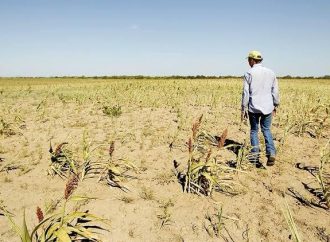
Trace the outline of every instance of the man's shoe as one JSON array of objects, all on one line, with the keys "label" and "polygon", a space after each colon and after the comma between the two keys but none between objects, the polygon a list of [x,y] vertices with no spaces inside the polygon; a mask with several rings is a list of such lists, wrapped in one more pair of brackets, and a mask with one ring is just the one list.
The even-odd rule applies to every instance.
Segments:
[{"label": "man's shoe", "polygon": [[259,161],[258,160],[255,164],[256,168],[263,168],[263,166],[261,162]]},{"label": "man's shoe", "polygon": [[252,164],[257,168],[262,168],[263,166],[261,162],[260,163],[259,158],[252,158],[254,159],[249,159],[250,163]]},{"label": "man's shoe", "polygon": [[259,157],[260,157],[259,153],[253,153],[251,154],[250,155],[249,160],[251,164],[252,164],[257,168],[262,168],[263,166],[261,162],[259,161]]},{"label": "man's shoe", "polygon": [[267,166],[273,166],[275,163],[275,159],[276,161],[275,156],[269,156],[267,160]]}]

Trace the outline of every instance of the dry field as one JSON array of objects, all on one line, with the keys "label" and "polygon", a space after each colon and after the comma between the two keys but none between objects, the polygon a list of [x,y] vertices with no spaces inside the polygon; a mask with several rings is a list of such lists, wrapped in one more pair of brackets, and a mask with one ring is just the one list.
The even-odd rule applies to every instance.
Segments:
[{"label": "dry field", "polygon": [[[102,241],[311,241],[330,241],[330,159],[330,128],[329,123],[330,101],[330,80],[280,80],[281,106],[273,122],[273,132],[278,154],[278,160],[274,167],[257,168],[247,160],[249,145],[249,126],[240,122],[240,104],[242,81],[235,79],[209,80],[136,80],[74,79],[9,79],[1,78],[0,86],[0,241],[20,241],[20,235],[33,234],[32,241],[50,240],[55,237],[74,240],[80,237],[98,238]],[[266,159],[262,152],[261,160],[265,165]],[[27,228],[23,226],[24,212]],[[30,241],[28,237],[21,241]]]}]

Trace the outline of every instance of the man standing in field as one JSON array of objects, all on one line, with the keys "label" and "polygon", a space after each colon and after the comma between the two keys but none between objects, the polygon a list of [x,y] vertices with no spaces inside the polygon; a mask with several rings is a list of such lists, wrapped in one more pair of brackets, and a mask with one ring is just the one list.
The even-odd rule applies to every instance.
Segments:
[{"label": "man standing in field", "polygon": [[250,138],[252,149],[253,162],[260,168],[261,164],[259,161],[259,143],[258,134],[259,122],[264,137],[266,146],[267,166],[271,166],[275,164],[275,158],[276,152],[271,131],[272,116],[276,115],[276,109],[279,104],[279,95],[278,82],[273,71],[263,66],[261,63],[263,59],[261,53],[257,51],[251,51],[248,56],[248,61],[251,68],[244,76],[244,83],[242,97],[242,110],[241,117],[242,121],[248,117],[251,127],[250,134]]}]

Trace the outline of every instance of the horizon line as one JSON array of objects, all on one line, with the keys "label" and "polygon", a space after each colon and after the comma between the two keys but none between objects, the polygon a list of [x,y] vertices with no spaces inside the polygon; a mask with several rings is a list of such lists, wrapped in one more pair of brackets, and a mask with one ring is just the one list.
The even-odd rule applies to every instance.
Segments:
[{"label": "horizon line", "polygon": [[[140,79],[165,78],[163,79],[170,78],[187,79],[191,78],[200,79],[206,79],[211,78],[215,79],[228,78],[241,78],[244,76],[242,75],[142,75],[136,74],[138,75],[72,75],[38,76],[0,76],[1,79],[6,78],[10,79],[19,78],[23,78],[21,79],[28,78],[50,78],[48,79],[55,78],[53,79],[62,78],[74,78],[99,79],[119,79],[123,78]],[[296,79],[330,79],[330,74],[324,74],[326,75],[314,76],[301,76],[285,75],[277,76],[277,78]]]}]

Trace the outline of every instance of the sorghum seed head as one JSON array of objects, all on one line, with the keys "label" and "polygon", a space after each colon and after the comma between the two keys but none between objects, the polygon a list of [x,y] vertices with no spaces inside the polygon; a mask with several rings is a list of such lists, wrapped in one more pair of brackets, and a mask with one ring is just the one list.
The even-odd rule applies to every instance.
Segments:
[{"label": "sorghum seed head", "polygon": [[189,138],[188,143],[188,150],[190,154],[192,151],[192,140],[193,139]]},{"label": "sorghum seed head", "polygon": [[192,129],[193,135],[193,139],[195,139],[199,128],[200,127],[203,115],[201,115],[195,123],[193,123]]},{"label": "sorghum seed head", "polygon": [[38,220],[39,224],[42,220],[43,222],[44,216],[44,215],[40,207],[38,205],[36,212],[36,213]]},{"label": "sorghum seed head", "polygon": [[62,149],[64,145],[69,144],[66,142],[62,142],[64,143],[59,144],[55,150],[55,155],[57,156],[61,154],[62,153]]},{"label": "sorghum seed head", "polygon": [[112,141],[109,148],[109,154],[111,158],[112,156],[115,148],[114,144],[114,141]]},{"label": "sorghum seed head", "polygon": [[225,129],[222,134],[219,141],[218,146],[220,148],[222,148],[224,145],[228,134],[228,130],[226,129]]},{"label": "sorghum seed head", "polygon": [[211,149],[209,149],[206,157],[206,162],[210,159],[211,153]]},{"label": "sorghum seed head", "polygon": [[76,176],[74,176],[70,179],[68,181],[66,185],[66,188],[64,194],[65,199],[67,200],[77,187],[78,185],[78,180],[79,182],[78,176],[74,175]]}]

